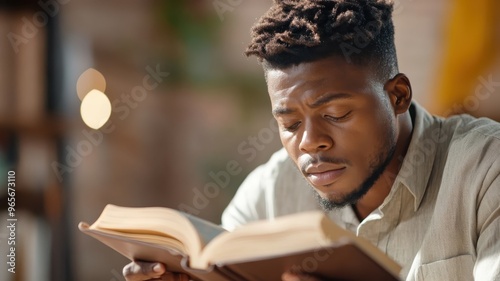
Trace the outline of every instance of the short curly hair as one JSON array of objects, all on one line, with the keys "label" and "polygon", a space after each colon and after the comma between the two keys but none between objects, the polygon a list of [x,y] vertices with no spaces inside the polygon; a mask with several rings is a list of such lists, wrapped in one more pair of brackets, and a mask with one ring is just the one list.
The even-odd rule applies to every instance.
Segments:
[{"label": "short curly hair", "polygon": [[270,68],[285,68],[305,62],[309,62],[330,56],[337,55],[343,56],[350,63],[375,66],[385,77],[395,75],[398,71],[396,51],[394,41],[394,28],[392,20],[393,2],[388,0],[275,0],[272,7],[256,22],[252,29],[252,41],[245,52],[247,56],[256,56],[263,64],[265,69]]}]

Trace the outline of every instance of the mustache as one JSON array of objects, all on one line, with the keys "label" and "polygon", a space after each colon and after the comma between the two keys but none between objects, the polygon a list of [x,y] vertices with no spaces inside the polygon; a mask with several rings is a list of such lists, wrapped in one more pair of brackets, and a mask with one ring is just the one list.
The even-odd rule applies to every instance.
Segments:
[{"label": "mustache", "polygon": [[349,165],[351,164],[349,160],[342,158],[333,157],[321,156],[321,155],[317,157],[311,157],[304,162],[300,166],[301,171],[303,174],[307,174],[306,169],[307,167],[311,165],[315,165],[321,163],[329,163],[339,165]]}]

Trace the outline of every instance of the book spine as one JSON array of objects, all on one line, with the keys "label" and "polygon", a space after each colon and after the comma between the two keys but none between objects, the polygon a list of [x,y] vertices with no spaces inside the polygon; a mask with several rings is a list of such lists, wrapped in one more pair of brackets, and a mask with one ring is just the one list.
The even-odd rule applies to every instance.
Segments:
[{"label": "book spine", "polygon": [[246,280],[236,277],[232,277],[227,275],[211,264],[207,269],[194,269],[189,266],[189,257],[184,257],[180,263],[183,270],[190,276],[192,280],[197,281],[232,281],[239,280],[243,281]]}]

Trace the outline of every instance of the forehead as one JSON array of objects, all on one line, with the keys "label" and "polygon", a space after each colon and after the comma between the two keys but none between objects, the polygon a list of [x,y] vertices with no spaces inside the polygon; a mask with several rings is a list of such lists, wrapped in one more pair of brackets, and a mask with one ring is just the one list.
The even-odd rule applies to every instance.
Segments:
[{"label": "forehead", "polygon": [[376,77],[368,67],[361,66],[346,62],[343,58],[336,57],[327,58],[311,62],[304,63],[286,68],[282,69],[268,69],[266,73],[268,89],[271,98],[275,95],[280,95],[294,91],[305,92],[313,90],[337,91],[342,92],[363,92],[374,85],[377,81]]}]

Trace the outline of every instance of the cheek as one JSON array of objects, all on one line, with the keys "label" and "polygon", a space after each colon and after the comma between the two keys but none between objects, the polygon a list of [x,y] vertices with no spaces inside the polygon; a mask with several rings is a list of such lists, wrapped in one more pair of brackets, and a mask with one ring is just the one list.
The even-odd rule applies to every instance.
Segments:
[{"label": "cheek", "polygon": [[279,136],[282,144],[285,149],[294,162],[296,162],[297,157],[298,159],[299,151],[298,144],[295,143],[296,137],[287,132],[283,132],[280,128]]},{"label": "cheek", "polygon": [[387,149],[389,133],[392,128],[391,119],[385,114],[381,114],[381,111],[367,110],[363,113],[358,114],[346,128],[344,128],[345,134],[341,137],[337,138],[337,146],[339,153],[345,154],[346,158],[352,161],[353,166],[363,169],[369,169],[370,163],[381,151],[381,149]]},{"label": "cheek", "polygon": [[300,138],[296,134],[292,134],[288,132],[284,131],[280,131],[279,135],[283,146],[287,152],[290,158],[300,170],[301,166],[299,163],[299,158],[304,155],[303,154],[299,147],[300,143]]}]

